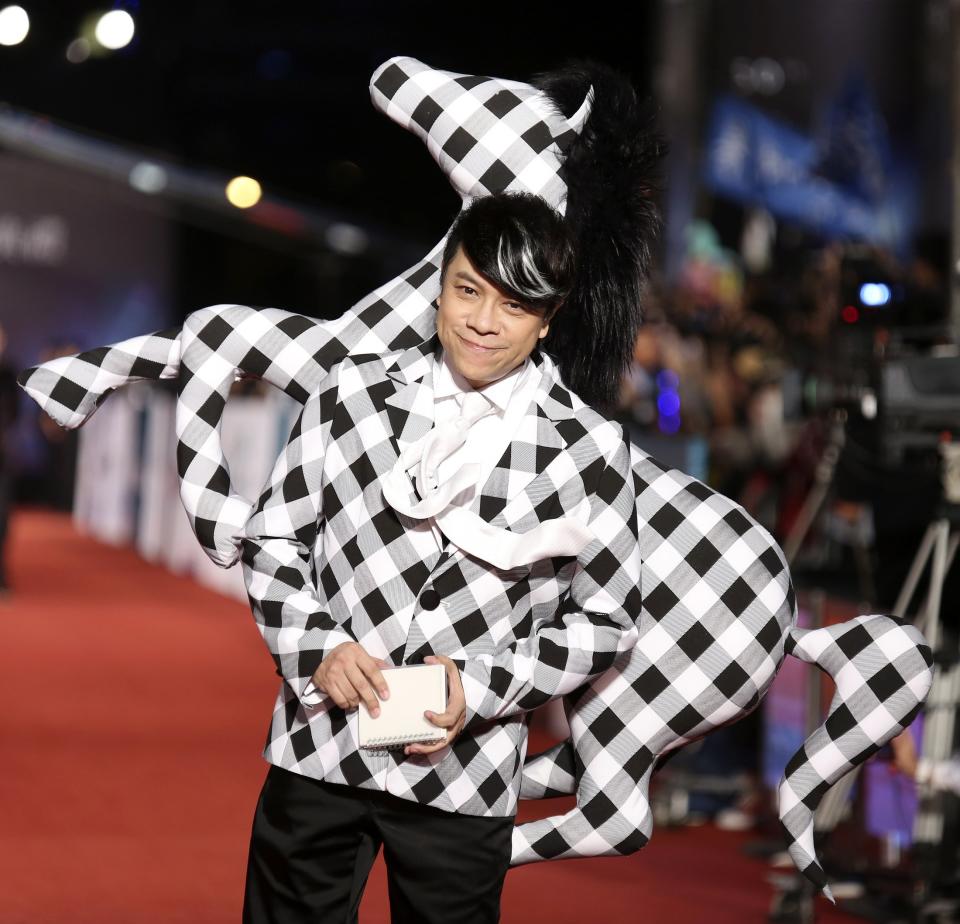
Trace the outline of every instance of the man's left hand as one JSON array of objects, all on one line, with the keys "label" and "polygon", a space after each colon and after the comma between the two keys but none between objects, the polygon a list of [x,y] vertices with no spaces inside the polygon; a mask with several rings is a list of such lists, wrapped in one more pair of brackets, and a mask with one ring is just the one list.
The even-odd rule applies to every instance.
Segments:
[{"label": "man's left hand", "polygon": [[445,741],[434,744],[415,744],[406,746],[404,750],[405,754],[430,754],[450,745],[460,733],[464,727],[466,715],[465,697],[458,667],[450,658],[443,656],[426,656],[423,663],[434,664],[443,664],[446,670],[449,691],[446,711],[438,714],[428,710],[424,714],[428,721],[439,727],[447,729],[447,736]]}]

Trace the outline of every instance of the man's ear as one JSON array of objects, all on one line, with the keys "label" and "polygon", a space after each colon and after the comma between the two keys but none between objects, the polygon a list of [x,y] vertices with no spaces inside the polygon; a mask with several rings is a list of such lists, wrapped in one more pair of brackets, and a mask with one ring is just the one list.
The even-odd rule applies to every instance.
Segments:
[{"label": "man's ear", "polygon": [[544,318],[544,323],[538,335],[538,339],[543,339],[549,333],[549,326],[553,321],[561,305],[557,304],[552,307],[546,314]]}]

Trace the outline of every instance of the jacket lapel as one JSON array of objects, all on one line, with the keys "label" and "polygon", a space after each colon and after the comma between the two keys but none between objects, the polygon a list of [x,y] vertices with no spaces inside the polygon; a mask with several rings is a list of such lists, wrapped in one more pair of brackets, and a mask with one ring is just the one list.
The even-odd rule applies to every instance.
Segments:
[{"label": "jacket lapel", "polygon": [[439,338],[437,334],[404,352],[386,369],[388,377],[395,383],[395,391],[385,396],[384,400],[387,428],[391,443],[398,457],[405,448],[427,433],[434,425],[433,353],[440,348]]},{"label": "jacket lapel", "polygon": [[[391,471],[405,448],[427,433],[434,426],[434,399],[432,355],[439,346],[439,339],[436,335],[402,352],[387,368],[388,380],[382,385],[373,386],[369,393],[393,451],[389,458],[378,458],[375,463],[377,471],[384,473]],[[440,557],[440,551],[431,522],[427,520],[413,520],[396,513],[403,525],[407,541],[411,544],[414,556],[432,568]],[[404,473],[407,485],[408,499],[414,504],[419,497],[408,474]]]}]

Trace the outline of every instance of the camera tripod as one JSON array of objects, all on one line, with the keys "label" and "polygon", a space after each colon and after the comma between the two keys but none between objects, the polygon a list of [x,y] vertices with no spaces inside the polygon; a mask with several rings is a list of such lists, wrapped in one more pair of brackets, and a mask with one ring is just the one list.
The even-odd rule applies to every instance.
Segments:
[{"label": "camera tripod", "polygon": [[[954,747],[957,711],[960,706],[960,650],[943,645],[940,615],[944,583],[960,547],[960,485],[957,481],[959,452],[943,450],[942,478],[945,499],[926,529],[896,601],[892,615],[904,620],[921,580],[929,565],[930,578],[926,594],[914,623],[924,633],[935,655],[933,683],[925,705],[922,757],[931,764],[951,758]],[[916,924],[938,924],[960,920],[960,900],[957,896],[956,867],[952,855],[958,841],[956,798],[922,784],[918,788],[919,803],[913,831],[915,868],[919,873],[910,902],[910,920]],[[794,531],[784,546],[789,561],[796,553],[827,496],[843,441],[843,416],[833,418],[833,428],[817,474],[817,481]],[[862,768],[858,767],[828,790],[815,814],[814,826],[817,838],[827,837],[850,811],[850,795]],[[803,922],[814,920],[813,892],[802,883],[798,890],[781,893],[792,913],[770,919]],[[808,723],[820,721],[819,683],[810,683],[807,707]],[[874,920],[907,920],[901,915],[890,916],[865,902],[861,912]],[[814,606],[814,623],[821,622],[823,601]],[[857,914],[857,910],[852,902],[847,908]]]},{"label": "camera tripod", "polygon": [[[815,468],[813,482],[793,523],[784,539],[783,550],[788,564],[793,568],[801,548],[811,529],[823,513],[831,495],[838,465],[847,442],[847,411],[841,408],[835,408],[830,412],[827,438]],[[864,533],[862,524],[852,530],[848,541],[853,553],[861,596],[872,602],[876,597],[873,572],[869,550],[869,539]]]},{"label": "camera tripod", "polygon": [[[960,651],[942,644],[941,603],[944,582],[960,545],[960,504],[946,501],[926,530],[894,608],[894,616],[904,618],[923,572],[930,562],[930,579],[926,599],[915,624],[925,635],[934,653],[934,679],[924,710],[925,719],[921,757],[932,763],[950,759],[954,748],[957,712],[960,707]],[[957,797],[936,791],[927,784],[918,787],[919,802],[914,828],[914,852],[918,869],[923,873],[915,907],[918,923],[957,920],[960,915],[960,899],[938,895],[937,885],[951,877],[956,878],[956,864],[942,854],[956,850],[957,837],[955,811],[949,803]]]}]

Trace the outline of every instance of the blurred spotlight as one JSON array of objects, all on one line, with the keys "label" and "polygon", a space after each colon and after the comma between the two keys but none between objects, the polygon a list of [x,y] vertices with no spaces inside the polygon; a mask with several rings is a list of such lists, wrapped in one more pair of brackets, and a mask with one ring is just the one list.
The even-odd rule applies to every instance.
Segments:
[{"label": "blurred spotlight", "polygon": [[85,61],[90,57],[91,51],[90,41],[83,37],[78,37],[71,41],[68,46],[66,52],[67,60],[71,63],[77,64]]},{"label": "blurred spotlight", "polygon": [[842,319],[845,323],[852,324],[858,322],[860,315],[858,309],[852,305],[846,305],[842,310],[841,315]]},{"label": "blurred spotlight", "polygon": [[670,369],[663,369],[658,372],[655,379],[658,391],[656,402],[658,415],[657,423],[659,431],[666,434],[673,434],[679,431],[681,424],[681,399],[677,390],[679,386],[679,377],[675,371]]},{"label": "blurred spotlight", "polygon": [[773,95],[777,93],[783,88],[785,81],[784,69],[779,62],[770,58],[762,57],[755,61],[753,67],[754,85],[757,91],[764,95]]},{"label": "blurred spotlight", "polygon": [[131,170],[129,176],[129,182],[132,187],[146,194],[156,194],[160,192],[166,187],[168,180],[166,171],[159,165],[144,161],[135,165]]},{"label": "blurred spotlight", "polygon": [[[736,57],[730,63],[730,77],[737,89],[746,94],[756,93],[761,95],[772,96],[780,92],[784,87],[788,76],[783,65],[778,61],[768,57],[760,57],[754,60],[743,57]],[[802,62],[790,61],[791,79],[801,80],[804,74]]]},{"label": "blurred spotlight", "polygon": [[676,372],[670,369],[662,369],[656,376],[656,383],[658,388],[662,390],[675,391],[679,386],[679,377]]},{"label": "blurred spotlight", "polygon": [[355,256],[365,251],[369,242],[367,234],[359,227],[346,223],[334,223],[325,231],[325,240],[329,247],[335,251],[344,255]]},{"label": "blurred spotlight", "polygon": [[97,42],[103,47],[110,50],[118,50],[128,45],[134,36],[135,26],[132,16],[124,10],[112,10],[100,16],[97,22],[94,33]]},{"label": "blurred spotlight", "polygon": [[659,413],[664,417],[674,417],[678,416],[680,408],[680,400],[679,396],[676,392],[668,391],[664,391],[657,397],[657,405]]},{"label": "blurred spotlight", "polygon": [[0,9],[0,45],[13,46],[23,42],[29,31],[30,24],[28,14],[22,6],[13,5]]},{"label": "blurred spotlight", "polygon": [[889,287],[885,284],[881,283],[864,283],[860,289],[860,300],[863,305],[871,307],[880,307],[889,303],[891,295]]},{"label": "blurred spotlight", "polygon": [[744,92],[748,92],[752,91],[752,85],[753,81],[751,64],[750,60],[744,57],[735,57],[731,63],[731,78],[737,88]]},{"label": "blurred spotlight", "polygon": [[228,183],[225,191],[228,201],[237,208],[248,208],[253,206],[261,199],[262,189],[260,183],[251,177],[243,176],[236,176]]}]

